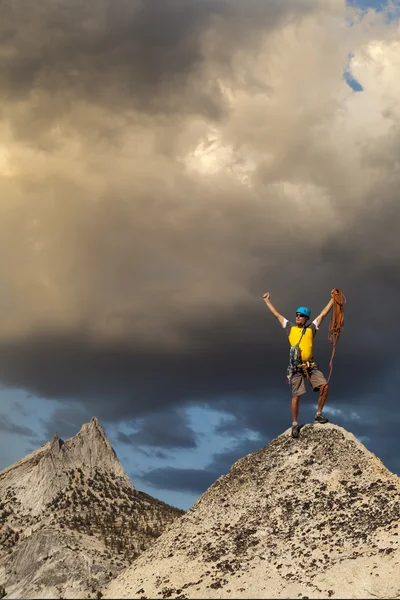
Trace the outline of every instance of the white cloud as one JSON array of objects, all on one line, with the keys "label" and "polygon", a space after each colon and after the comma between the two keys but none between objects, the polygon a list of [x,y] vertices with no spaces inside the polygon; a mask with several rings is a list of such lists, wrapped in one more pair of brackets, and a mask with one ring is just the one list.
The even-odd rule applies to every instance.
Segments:
[{"label": "white cloud", "polygon": [[[387,188],[387,171],[393,172],[396,132],[399,125],[400,59],[397,25],[384,25],[383,15],[375,14],[348,27],[344,0],[318,3],[298,14],[291,9],[275,28],[254,30],[243,16],[242,36],[238,44],[237,30],[229,19],[210,19],[199,37],[201,53],[181,88],[182,104],[173,83],[159,88],[158,110],[130,105],[124,77],[113,67],[110,87],[121,109],[109,104],[109,97],[89,96],[86,89],[96,85],[97,56],[85,45],[70,68],[76,76],[67,96],[58,74],[53,88],[50,70],[41,71],[35,86],[16,100],[3,103],[6,126],[0,152],[1,220],[5,235],[3,253],[12,248],[0,269],[0,276],[9,299],[2,336],[19,336],[48,327],[52,331],[85,330],[96,339],[107,338],[164,339],[180,345],[180,321],[222,311],[227,297],[241,306],[254,301],[247,283],[268,260],[269,274],[293,252],[288,247],[300,244],[314,254],[327,235],[337,234],[357,224],[369,193]],[[351,71],[366,90],[355,95],[341,78],[351,52]],[[82,59],[86,68],[83,83],[76,79]],[[157,311],[159,293],[163,299],[163,311]],[[174,102],[181,109],[171,113]]]}]

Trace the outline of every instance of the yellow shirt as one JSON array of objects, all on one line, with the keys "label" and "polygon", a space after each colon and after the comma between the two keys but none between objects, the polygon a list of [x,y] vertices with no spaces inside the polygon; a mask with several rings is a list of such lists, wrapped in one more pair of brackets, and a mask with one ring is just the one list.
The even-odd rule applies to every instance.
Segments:
[{"label": "yellow shirt", "polygon": [[300,348],[302,362],[313,360],[313,342],[318,328],[317,327],[315,321],[308,325],[303,336],[302,337],[303,327],[299,327],[295,324],[285,319],[283,326],[288,337],[290,345],[293,346],[297,345],[301,337],[299,348]]}]

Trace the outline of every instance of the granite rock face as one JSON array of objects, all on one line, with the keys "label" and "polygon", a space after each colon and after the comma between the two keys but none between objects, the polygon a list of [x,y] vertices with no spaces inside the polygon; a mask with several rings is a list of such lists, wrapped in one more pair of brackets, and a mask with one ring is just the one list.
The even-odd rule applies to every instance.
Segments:
[{"label": "granite rock face", "polygon": [[229,473],[219,478],[181,519],[177,520],[154,544],[101,591],[108,598],[326,598],[335,597],[358,598],[400,598],[400,478],[392,473],[349,432],[332,424],[303,426],[299,440],[292,440],[289,430],[258,451],[243,458],[233,465]]},{"label": "granite rock face", "polygon": [[103,470],[114,474],[118,482],[130,486],[133,490],[133,485],[125,473],[117,457],[98,420],[94,416],[88,424],[84,424],[77,435],[65,441],[61,440],[57,434],[48,442],[21,460],[7,468],[0,473],[1,491],[7,485],[18,503],[23,504],[25,510],[33,516],[41,514],[47,503],[53,499],[58,492],[64,490],[69,482],[69,470],[78,467],[82,469],[86,476],[91,476],[100,465]]},{"label": "granite rock face", "polygon": [[72,438],[63,441],[56,435],[48,442],[21,460],[0,472],[0,586],[4,587],[8,598],[55,598],[94,597],[103,585],[149,546],[183,512],[136,490],[123,469],[99,421],[94,417]]}]

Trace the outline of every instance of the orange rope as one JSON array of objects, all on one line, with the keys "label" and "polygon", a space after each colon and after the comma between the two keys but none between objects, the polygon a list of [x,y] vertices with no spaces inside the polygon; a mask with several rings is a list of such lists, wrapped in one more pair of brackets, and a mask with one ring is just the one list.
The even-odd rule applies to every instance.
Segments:
[{"label": "orange rope", "polygon": [[344,327],[344,305],[347,301],[346,298],[338,288],[334,288],[331,293],[333,301],[331,320],[329,327],[329,334],[328,338],[332,345],[332,354],[330,362],[330,373],[327,382],[329,382],[332,372],[333,364],[333,360],[335,353],[337,343],[340,337],[342,327]]}]

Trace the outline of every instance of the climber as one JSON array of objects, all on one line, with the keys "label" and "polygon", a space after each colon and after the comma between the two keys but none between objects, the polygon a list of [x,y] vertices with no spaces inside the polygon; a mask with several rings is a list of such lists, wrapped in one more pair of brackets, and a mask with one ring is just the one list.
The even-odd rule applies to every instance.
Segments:
[{"label": "climber", "polygon": [[291,405],[292,415],[292,438],[298,438],[300,430],[298,423],[299,402],[300,396],[306,392],[305,382],[307,378],[314,391],[319,391],[318,406],[314,422],[323,424],[329,421],[322,413],[328,394],[328,383],[324,376],[313,359],[313,340],[322,322],[330,311],[334,302],[333,298],[334,290],[331,294],[332,298],[318,316],[314,319],[312,323],[308,324],[311,314],[310,309],[304,306],[298,308],[296,312],[295,323],[289,321],[280,314],[270,301],[270,293],[265,293],[263,297],[266,304],[285,330],[291,346],[290,363],[288,370],[288,379],[292,387],[292,401]]}]

